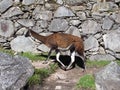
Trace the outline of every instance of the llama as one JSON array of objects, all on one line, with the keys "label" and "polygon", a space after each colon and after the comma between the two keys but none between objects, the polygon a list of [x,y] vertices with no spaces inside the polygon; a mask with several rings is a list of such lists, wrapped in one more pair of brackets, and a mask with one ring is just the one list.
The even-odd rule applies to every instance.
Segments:
[{"label": "llama", "polygon": [[[75,62],[75,53],[77,52],[80,56],[80,57],[83,61],[83,62],[85,61],[84,54],[84,46],[82,38],[69,34],[62,33],[58,32],[52,34],[48,36],[44,36],[40,35],[37,33],[31,30],[29,30],[30,35],[36,39],[40,41],[44,44],[50,48],[50,50],[48,54],[48,57],[45,62],[47,62],[49,59],[52,51],[55,50],[56,52],[56,59],[66,70],[71,69],[72,64]],[[60,55],[60,51],[63,50],[70,50],[71,61],[69,65],[67,66],[65,66],[59,59]],[[84,65],[84,71],[85,69],[85,63]]]}]

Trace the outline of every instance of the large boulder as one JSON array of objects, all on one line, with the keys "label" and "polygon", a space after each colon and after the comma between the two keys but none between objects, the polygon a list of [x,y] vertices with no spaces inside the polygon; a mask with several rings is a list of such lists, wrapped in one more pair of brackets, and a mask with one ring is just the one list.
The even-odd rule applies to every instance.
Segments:
[{"label": "large boulder", "polygon": [[24,26],[29,27],[34,26],[35,23],[34,20],[28,19],[20,19],[16,21],[18,22],[18,23]]},{"label": "large boulder", "polygon": [[75,16],[73,12],[69,9],[63,6],[59,7],[55,12],[54,17],[66,17]]},{"label": "large boulder", "polygon": [[81,31],[86,34],[93,34],[99,31],[101,31],[101,28],[100,23],[99,25],[96,21],[92,20],[86,20],[86,21],[82,23],[81,27],[82,27]]},{"label": "large boulder", "polygon": [[27,58],[26,58],[19,56],[14,56],[14,57],[10,55],[3,53],[0,52],[0,90],[19,90],[24,86],[25,86],[28,79],[30,77],[33,75],[34,69],[29,59]]},{"label": "large boulder", "polygon": [[35,42],[34,42],[28,37],[22,36],[18,36],[10,42],[11,48],[13,50],[17,52],[35,52],[36,51],[36,47]]},{"label": "large boulder", "polygon": [[30,5],[36,2],[34,1],[36,0],[22,0],[22,4],[26,5]]},{"label": "large boulder", "polygon": [[68,22],[64,19],[53,19],[49,27],[49,30],[52,31],[56,32],[61,31],[66,31],[68,27]]},{"label": "large boulder", "polygon": [[12,6],[13,2],[13,0],[0,0],[0,13],[1,13],[5,12],[8,8]]},{"label": "large boulder", "polygon": [[118,23],[120,23],[120,11],[116,13],[115,11],[111,16],[112,20],[113,19]]},{"label": "large boulder", "polygon": [[22,10],[18,7],[11,7],[8,11],[3,14],[2,17],[5,17],[3,18],[7,17],[11,17],[23,14]]},{"label": "large boulder", "polygon": [[89,37],[89,38],[84,41],[85,49],[86,50],[93,51],[97,51],[99,48],[99,44],[96,38],[92,36]]},{"label": "large boulder", "polygon": [[115,52],[120,52],[120,32],[116,31],[115,31],[108,33],[104,35],[103,36],[104,44],[106,49],[109,49],[114,51]]},{"label": "large boulder", "polygon": [[110,64],[105,67],[103,67],[105,68],[101,70],[95,74],[95,78],[96,90],[119,90],[120,88],[120,84],[119,86],[120,82],[120,66],[115,62],[111,62]]},{"label": "large boulder", "polygon": [[105,17],[103,21],[102,29],[103,27],[103,29],[107,29],[107,30],[111,29],[112,25],[113,27],[114,21],[109,18],[110,17]]},{"label": "large boulder", "polygon": [[66,32],[65,33],[71,34],[76,36],[81,37],[79,29],[73,26],[70,26]]},{"label": "large boulder", "polygon": [[89,59],[92,61],[101,61],[102,60],[107,61],[111,61],[115,60],[115,57],[111,56],[113,55],[107,54],[97,54],[95,55],[91,55]]},{"label": "large boulder", "polygon": [[13,35],[14,33],[14,25],[12,21],[11,20],[7,20],[1,19],[0,22],[0,35],[5,37],[9,37]]}]

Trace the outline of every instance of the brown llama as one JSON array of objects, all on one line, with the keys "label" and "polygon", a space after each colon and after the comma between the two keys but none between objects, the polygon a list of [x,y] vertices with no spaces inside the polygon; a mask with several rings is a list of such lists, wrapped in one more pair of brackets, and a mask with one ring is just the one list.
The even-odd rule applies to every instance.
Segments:
[{"label": "brown llama", "polygon": [[[80,56],[80,57],[83,61],[83,64],[85,60],[84,55],[84,46],[82,38],[69,34],[61,33],[54,33],[48,36],[44,36],[40,35],[35,32],[31,30],[29,30],[29,32],[31,35],[31,36],[40,41],[44,44],[50,48],[50,50],[48,54],[48,58],[46,60],[47,62],[50,56],[52,51],[55,50],[56,52],[56,59],[66,70],[71,69],[72,64],[75,62],[75,55],[76,51]],[[60,51],[63,50],[70,50],[71,55],[69,56],[71,56],[71,60],[70,64],[66,67],[59,59],[60,55]],[[85,63],[84,65],[84,71],[85,69]]]}]

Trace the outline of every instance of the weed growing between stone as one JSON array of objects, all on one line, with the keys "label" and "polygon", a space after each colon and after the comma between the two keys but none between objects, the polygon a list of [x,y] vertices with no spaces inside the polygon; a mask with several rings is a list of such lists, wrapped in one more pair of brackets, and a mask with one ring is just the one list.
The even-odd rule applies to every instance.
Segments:
[{"label": "weed growing between stone", "polygon": [[89,74],[87,74],[85,75],[80,78],[78,83],[77,84],[77,88],[79,88],[83,90],[95,90],[95,81],[93,75]]}]

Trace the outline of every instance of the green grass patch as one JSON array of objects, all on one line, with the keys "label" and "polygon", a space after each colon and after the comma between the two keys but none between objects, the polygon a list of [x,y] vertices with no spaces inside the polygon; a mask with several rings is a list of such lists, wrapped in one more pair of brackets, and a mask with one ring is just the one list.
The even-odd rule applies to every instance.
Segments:
[{"label": "green grass patch", "polygon": [[19,54],[24,57],[26,57],[33,61],[36,61],[41,60],[41,61],[46,59],[46,57],[44,57],[39,54],[29,52],[26,52]]},{"label": "green grass patch", "polygon": [[[18,55],[29,58],[31,61],[39,61],[46,60],[48,53],[47,52],[45,53],[40,53],[42,54],[36,53],[28,52],[25,52],[21,53],[17,53]],[[14,53],[16,52],[10,49],[4,49],[4,48],[0,46],[0,51],[8,54],[12,55],[16,54]],[[54,54],[50,55],[52,56],[56,55]]]},{"label": "green grass patch", "polygon": [[105,66],[109,64],[111,62],[109,61],[92,61],[88,60],[86,63],[86,67],[89,68],[100,68]]},{"label": "green grass patch", "polygon": [[35,69],[33,76],[29,78],[28,83],[27,82],[28,86],[34,85],[41,84],[43,80],[49,76],[51,74],[55,72],[58,67],[58,65],[56,64],[50,64],[49,68],[37,69]]},{"label": "green grass patch", "polygon": [[11,55],[14,55],[15,52],[12,50],[8,49],[4,49],[4,48],[0,46],[0,51]]},{"label": "green grass patch", "polygon": [[116,61],[119,66],[120,66],[120,60],[118,60]]},{"label": "green grass patch", "polygon": [[85,75],[80,78],[78,83],[77,84],[77,88],[81,89],[82,90],[95,90],[95,81],[93,75],[89,74],[87,74]]}]

